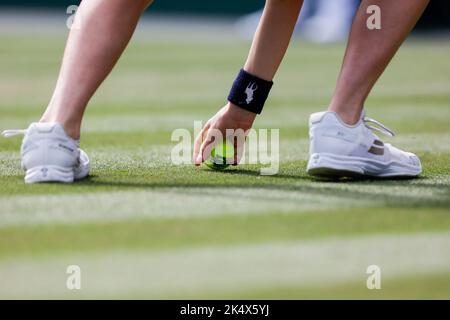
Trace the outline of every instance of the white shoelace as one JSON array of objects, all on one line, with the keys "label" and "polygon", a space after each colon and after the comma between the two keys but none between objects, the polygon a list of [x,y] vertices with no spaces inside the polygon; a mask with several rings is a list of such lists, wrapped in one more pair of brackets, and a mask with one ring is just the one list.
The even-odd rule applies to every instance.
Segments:
[{"label": "white shoelace", "polygon": [[[3,137],[8,138],[13,137],[19,135],[24,135],[27,133],[28,129],[12,129],[8,130],[4,130],[1,134]],[[79,144],[80,142],[79,138],[78,140],[74,140],[75,142]]]},{"label": "white shoelace", "polygon": [[4,130],[1,134],[2,136],[7,138],[22,134],[25,135],[27,131],[27,129],[13,129],[11,130]]},{"label": "white shoelace", "polygon": [[[375,131],[377,131],[386,135],[393,137],[395,136],[395,133],[390,129],[378,121],[374,119],[367,117],[364,116],[362,120],[363,120],[364,125],[369,129]],[[369,125],[371,123],[377,125],[377,127]]]}]

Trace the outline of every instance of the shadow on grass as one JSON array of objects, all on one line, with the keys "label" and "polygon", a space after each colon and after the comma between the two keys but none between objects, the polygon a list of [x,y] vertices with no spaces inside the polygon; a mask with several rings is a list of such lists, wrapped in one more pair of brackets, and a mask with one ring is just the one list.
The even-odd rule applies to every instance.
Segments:
[{"label": "shadow on grass", "polygon": [[[381,178],[362,176],[335,178],[318,177],[310,176],[303,172],[299,174],[289,174],[261,175],[259,170],[240,169],[218,171],[206,170],[202,171],[202,174],[207,174],[212,175],[211,182],[196,183],[194,178],[191,182],[183,182],[171,183],[169,178],[163,182],[153,182],[150,176],[148,182],[133,182],[122,180],[106,181],[98,175],[91,175],[84,179],[76,182],[76,184],[89,186],[102,185],[140,187],[162,187],[168,184],[170,187],[183,186],[205,186],[209,187],[213,186],[224,187],[247,187],[245,186],[255,187],[256,184],[262,187],[267,186],[275,186],[269,183],[262,183],[262,179],[277,181],[278,180],[286,180],[292,182],[312,183],[307,186],[311,186],[315,183],[346,184],[360,184],[367,185],[372,184],[391,186],[396,186],[411,185],[410,182],[414,182],[413,186],[424,187],[434,187],[441,188],[446,187],[450,189],[450,185],[437,183],[433,184],[417,182],[420,181],[428,181],[429,177],[387,177]],[[253,182],[241,183],[228,183],[224,182],[217,185],[214,181],[214,176],[225,176],[229,178],[236,176],[246,176],[259,179]],[[142,180],[143,176],[134,176],[138,180]],[[133,176],[128,176],[127,179],[133,178]],[[281,186],[276,184],[277,187]]]},{"label": "shadow on grass", "polygon": [[134,170],[126,169],[115,171],[97,171],[87,178],[70,185],[64,185],[52,183],[44,183],[39,186],[23,185],[23,176],[10,176],[0,190],[4,194],[42,194],[83,193],[113,191],[154,190],[177,189],[181,192],[191,193],[196,192],[200,189],[216,190],[223,195],[225,188],[254,189],[254,199],[264,198],[271,192],[281,191],[296,192],[301,196],[307,195],[316,196],[326,201],[327,197],[338,197],[350,202],[359,201],[374,202],[378,204],[396,207],[450,207],[450,184],[445,181],[432,181],[436,176],[423,176],[413,179],[396,178],[384,179],[365,178],[365,177],[328,180],[319,179],[307,175],[304,166],[299,167],[283,169],[279,174],[271,176],[261,176],[258,168],[239,168],[235,167],[222,171],[214,171],[204,168],[191,169],[182,167],[176,169],[172,172],[156,169],[141,168]]},{"label": "shadow on grass", "polygon": [[[309,195],[323,197],[325,202],[328,197],[337,197],[350,202],[357,201],[365,201],[395,207],[432,207],[441,208],[450,206],[450,197],[446,199],[438,195],[432,198],[414,195],[393,189],[399,186],[408,186],[438,189],[442,192],[445,188],[450,194],[450,185],[437,186],[419,183],[427,178],[414,178],[415,183],[411,184],[412,179],[397,178],[393,179],[347,179],[336,181],[324,181],[307,176],[282,174],[266,177],[274,183],[261,183],[261,179],[237,183],[215,183],[213,178],[210,182],[200,182],[196,181],[186,182],[170,182],[170,179],[154,181],[142,181],[143,177],[136,177],[136,181],[122,180],[108,181],[94,175],[76,183],[80,186],[97,187],[104,190],[143,189],[143,190],[184,189],[179,192],[191,192],[195,189],[217,189],[221,194],[225,188],[254,189],[255,195],[250,196],[255,199],[266,198],[268,192],[275,190],[279,191],[296,192],[303,195]],[[258,171],[241,169],[218,172],[211,171],[212,175],[242,175],[261,178]],[[134,179],[129,175],[126,179]],[[364,189],[368,186],[376,188]],[[287,184],[282,181],[289,181]]]}]

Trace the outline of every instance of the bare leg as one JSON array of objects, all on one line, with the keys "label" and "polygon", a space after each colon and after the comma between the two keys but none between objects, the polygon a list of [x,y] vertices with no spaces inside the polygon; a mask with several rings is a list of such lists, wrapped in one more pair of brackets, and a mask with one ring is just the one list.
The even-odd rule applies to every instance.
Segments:
[{"label": "bare leg", "polygon": [[[335,111],[347,124],[355,124],[359,119],[366,99],[374,85],[389,63],[402,43],[414,26],[428,4],[430,0],[363,0],[355,16],[342,68],[337,83],[336,89],[329,106],[329,111]],[[366,25],[367,15],[366,10],[369,5],[378,5],[381,9],[381,30],[369,30]]]},{"label": "bare leg", "polygon": [[87,104],[94,93],[113,68],[129,41],[134,31],[140,16],[152,0],[83,0],[77,12],[77,18],[81,19],[79,29],[73,28],[70,33],[66,47],[63,61],[58,80],[51,100],[40,122],[58,122],[63,124],[67,133],[74,139],[78,139],[80,135],[80,129],[82,117]]}]

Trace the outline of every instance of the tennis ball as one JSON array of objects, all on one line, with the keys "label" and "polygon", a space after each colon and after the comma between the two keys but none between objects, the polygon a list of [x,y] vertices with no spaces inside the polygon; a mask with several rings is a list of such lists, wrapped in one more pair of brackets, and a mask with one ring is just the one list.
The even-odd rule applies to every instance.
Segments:
[{"label": "tennis ball", "polygon": [[223,170],[227,168],[230,164],[226,163],[228,158],[231,162],[234,157],[234,146],[227,139],[224,143],[220,143],[211,151],[211,155],[209,159],[205,161],[205,165],[212,169],[217,170]]}]

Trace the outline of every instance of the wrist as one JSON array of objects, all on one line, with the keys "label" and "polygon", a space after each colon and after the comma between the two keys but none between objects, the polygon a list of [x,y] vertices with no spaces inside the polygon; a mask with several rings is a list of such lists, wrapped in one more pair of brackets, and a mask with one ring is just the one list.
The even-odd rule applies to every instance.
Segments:
[{"label": "wrist", "polygon": [[240,123],[244,123],[252,125],[257,115],[256,113],[246,110],[236,105],[229,101],[226,107],[227,112],[236,122]]}]

